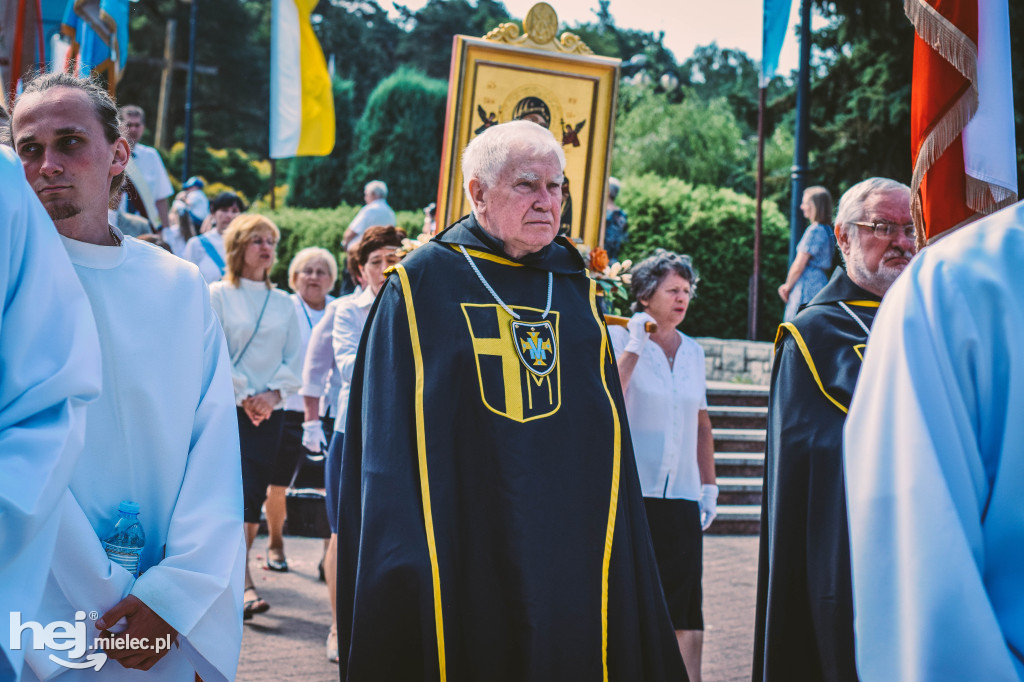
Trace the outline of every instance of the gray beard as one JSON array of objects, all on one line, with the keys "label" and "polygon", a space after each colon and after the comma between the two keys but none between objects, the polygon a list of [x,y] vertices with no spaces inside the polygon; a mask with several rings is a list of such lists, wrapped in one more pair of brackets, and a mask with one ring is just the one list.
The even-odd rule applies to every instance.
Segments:
[{"label": "gray beard", "polygon": [[888,266],[883,262],[879,263],[877,270],[873,272],[868,269],[863,260],[862,252],[858,249],[851,249],[850,256],[847,260],[847,270],[852,280],[864,289],[885,293],[905,268]]}]

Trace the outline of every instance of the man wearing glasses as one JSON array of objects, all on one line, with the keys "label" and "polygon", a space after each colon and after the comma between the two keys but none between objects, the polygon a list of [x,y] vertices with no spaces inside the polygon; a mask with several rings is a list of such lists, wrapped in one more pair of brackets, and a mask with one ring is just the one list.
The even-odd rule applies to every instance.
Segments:
[{"label": "man wearing glasses", "polygon": [[835,223],[835,234],[847,269],[837,268],[827,286],[790,322],[779,326],[771,383],[761,524],[753,680],[808,679],[856,680],[849,543],[843,470],[843,427],[864,356],[872,322],[883,296],[916,253],[909,187],[890,179],[872,178],[855,185],[841,197]]}]

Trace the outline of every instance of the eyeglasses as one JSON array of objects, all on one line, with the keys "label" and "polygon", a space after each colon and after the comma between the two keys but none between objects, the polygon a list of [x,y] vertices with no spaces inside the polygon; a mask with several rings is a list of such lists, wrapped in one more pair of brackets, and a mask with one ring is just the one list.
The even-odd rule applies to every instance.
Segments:
[{"label": "eyeglasses", "polygon": [[277,239],[269,238],[254,237],[248,241],[249,245],[261,246],[266,245],[272,248],[274,248],[278,242],[277,243]]},{"label": "eyeglasses", "polygon": [[305,275],[311,277],[325,277],[331,275],[327,270],[319,269],[311,269],[307,268],[299,271],[301,275]]},{"label": "eyeglasses", "polygon": [[872,222],[851,222],[856,226],[872,230],[875,236],[882,239],[886,239],[894,237],[900,234],[909,239],[914,239],[916,234],[916,230],[913,223],[903,224],[899,224],[883,221],[874,221]]}]

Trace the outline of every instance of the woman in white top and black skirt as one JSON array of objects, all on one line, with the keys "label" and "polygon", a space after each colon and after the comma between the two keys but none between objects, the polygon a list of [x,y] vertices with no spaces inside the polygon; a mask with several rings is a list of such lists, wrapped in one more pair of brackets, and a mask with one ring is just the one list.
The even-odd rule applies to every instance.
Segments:
[{"label": "woman in white top and black skirt", "polygon": [[[223,326],[232,363],[232,377],[238,414],[247,554],[251,551],[284,425],[284,401],[300,388],[302,352],[295,306],[287,294],[275,288],[269,278],[280,233],[273,221],[258,215],[244,215],[234,220],[224,236],[226,251],[226,271],[224,279],[211,285],[211,303]],[[256,592],[246,557],[244,618],[269,610],[269,606]]]},{"label": "woman in white top and black skirt", "polygon": [[[659,249],[634,269],[631,284],[636,312],[625,329],[612,326],[609,331],[616,356],[651,535],[663,588],[689,680],[699,682],[703,636],[702,599],[702,532],[710,525],[716,513],[718,489],[715,484],[713,435],[707,409],[704,352],[696,342],[675,328],[682,323],[699,280],[689,258]],[[649,331],[648,323],[656,323],[656,330]]]},{"label": "woman in white top and black skirt", "polygon": [[[266,568],[272,571],[284,572],[289,571],[284,549],[283,529],[286,518],[286,490],[293,481],[298,488],[324,488],[323,466],[299,466],[306,463],[307,449],[302,445],[304,414],[303,396],[297,393],[286,399],[284,410],[285,421],[280,447],[275,457],[265,508],[268,533]],[[290,296],[295,307],[300,338],[300,354],[304,359],[313,327],[324,317],[327,306],[335,298],[329,294],[337,279],[337,263],[331,252],[319,247],[307,247],[296,253],[289,266],[289,285],[294,292]],[[324,418],[328,423],[322,428],[333,429],[333,418]]]}]

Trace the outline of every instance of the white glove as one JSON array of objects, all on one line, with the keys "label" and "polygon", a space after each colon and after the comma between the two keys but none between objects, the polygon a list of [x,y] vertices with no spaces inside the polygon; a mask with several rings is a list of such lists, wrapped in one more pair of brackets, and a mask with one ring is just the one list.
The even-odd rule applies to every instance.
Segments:
[{"label": "white glove", "polygon": [[321,452],[326,441],[321,421],[317,418],[316,420],[306,421],[302,423],[303,430],[302,445],[308,450],[315,453]]},{"label": "white glove", "polygon": [[703,484],[701,487],[701,494],[698,502],[699,507],[702,531],[706,531],[717,516],[717,500],[719,492],[718,486],[713,484]]},{"label": "white glove", "polygon": [[651,335],[644,329],[647,322],[655,323],[654,317],[645,312],[639,312],[634,314],[627,324],[627,329],[629,332],[629,339],[624,349],[625,352],[630,352],[639,355],[640,351]]}]

